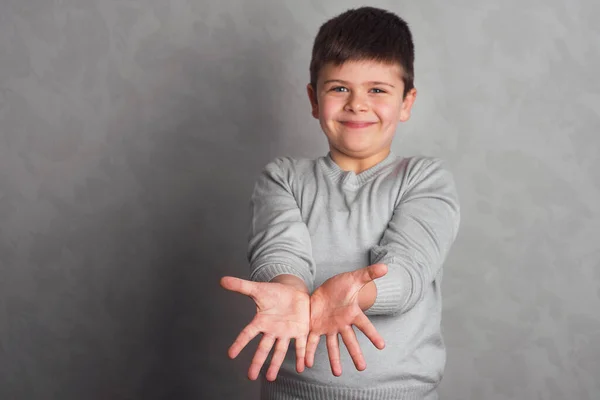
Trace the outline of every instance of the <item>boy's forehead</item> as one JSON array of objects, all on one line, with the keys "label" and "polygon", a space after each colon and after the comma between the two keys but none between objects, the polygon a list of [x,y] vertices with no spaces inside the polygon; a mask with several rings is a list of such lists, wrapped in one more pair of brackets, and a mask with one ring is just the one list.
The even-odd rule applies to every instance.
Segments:
[{"label": "boy's forehead", "polygon": [[375,60],[359,60],[357,61],[347,61],[341,64],[329,63],[324,65],[320,72],[320,78],[324,80],[335,79],[339,79],[347,81],[356,81],[375,80],[385,78],[389,80],[401,80],[402,76],[402,67],[397,63],[382,62]]}]

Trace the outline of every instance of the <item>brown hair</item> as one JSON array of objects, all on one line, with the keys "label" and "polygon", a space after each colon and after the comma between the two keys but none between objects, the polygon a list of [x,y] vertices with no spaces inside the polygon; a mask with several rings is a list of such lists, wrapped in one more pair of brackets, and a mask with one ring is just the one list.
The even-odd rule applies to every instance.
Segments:
[{"label": "brown hair", "polygon": [[414,46],[411,33],[407,23],[394,13],[382,9],[371,7],[363,7],[355,9],[351,9],[327,21],[320,27],[314,42],[310,67],[310,83],[316,91],[318,75],[322,67],[329,63],[340,65],[348,61],[356,61],[371,60],[389,63],[397,63],[403,68],[404,96],[414,87]]}]

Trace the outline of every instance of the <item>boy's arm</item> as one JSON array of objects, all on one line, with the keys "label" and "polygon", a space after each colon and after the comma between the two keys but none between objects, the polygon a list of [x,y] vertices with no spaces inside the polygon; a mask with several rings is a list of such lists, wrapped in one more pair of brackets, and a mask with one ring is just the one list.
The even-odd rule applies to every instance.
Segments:
[{"label": "boy's arm", "polygon": [[459,203],[452,174],[444,168],[441,161],[437,159],[422,159],[417,161],[408,177],[408,185],[379,244],[371,249],[371,264],[387,264],[388,274],[364,286],[359,295],[359,302],[366,315],[387,315],[407,312],[420,300],[438,274],[452,244],[456,237],[460,222],[460,212]]},{"label": "boy's arm", "polygon": [[251,224],[247,255],[250,263],[250,279],[254,281],[268,282],[273,281],[291,285],[309,293],[313,286],[315,269],[309,232],[307,227],[302,218],[300,210],[291,190],[291,184],[293,172],[291,161],[285,158],[278,158],[266,166],[257,181],[250,201],[251,215]]},{"label": "boy's arm", "polygon": [[300,278],[294,275],[287,274],[283,274],[277,276],[270,281],[272,282],[279,283],[291,286],[305,293],[309,294],[308,288],[303,279]]}]

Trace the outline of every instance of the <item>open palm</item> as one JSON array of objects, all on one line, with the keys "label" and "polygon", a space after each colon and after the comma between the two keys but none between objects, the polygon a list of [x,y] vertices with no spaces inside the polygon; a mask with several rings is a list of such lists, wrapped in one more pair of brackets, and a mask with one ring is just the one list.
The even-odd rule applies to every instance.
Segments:
[{"label": "open palm", "polygon": [[229,356],[234,359],[252,339],[262,333],[263,335],[252,361],[247,376],[252,380],[257,379],[261,369],[271,350],[275,346],[271,363],[266,376],[268,380],[272,381],[276,379],[278,372],[287,352],[291,339],[295,339],[297,361],[296,368],[299,373],[304,371],[306,346],[310,320],[310,299],[309,294],[288,285],[272,282],[255,282],[232,277],[223,277],[221,281],[221,286],[228,290],[246,295],[252,298],[256,305],[256,314],[253,319],[240,333],[229,349]]},{"label": "open palm", "polygon": [[342,372],[338,336],[340,334],[349,352],[357,370],[363,370],[367,367],[352,325],[360,329],[378,349],[383,349],[384,341],[368,318],[359,306],[358,295],[362,287],[371,281],[382,276],[387,273],[387,267],[382,264],[376,264],[368,267],[334,276],[323,283],[311,296],[310,332],[307,344],[306,359],[306,366],[312,367],[314,360],[314,355],[321,335],[326,335],[326,341],[332,373],[338,377]]}]

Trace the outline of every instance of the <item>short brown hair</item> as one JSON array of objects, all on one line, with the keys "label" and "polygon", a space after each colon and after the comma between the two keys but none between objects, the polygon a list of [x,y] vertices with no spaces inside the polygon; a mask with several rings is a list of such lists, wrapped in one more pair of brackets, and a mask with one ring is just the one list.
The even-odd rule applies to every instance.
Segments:
[{"label": "short brown hair", "polygon": [[327,21],[320,27],[314,42],[310,67],[310,83],[316,90],[318,75],[323,66],[329,63],[340,65],[348,61],[354,61],[371,60],[399,64],[403,69],[404,96],[414,87],[414,46],[411,33],[407,23],[394,13],[382,9],[371,7],[362,7],[355,9],[351,9]]}]

